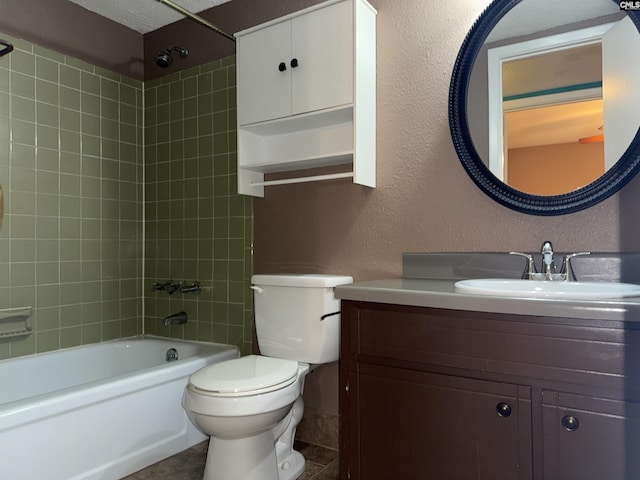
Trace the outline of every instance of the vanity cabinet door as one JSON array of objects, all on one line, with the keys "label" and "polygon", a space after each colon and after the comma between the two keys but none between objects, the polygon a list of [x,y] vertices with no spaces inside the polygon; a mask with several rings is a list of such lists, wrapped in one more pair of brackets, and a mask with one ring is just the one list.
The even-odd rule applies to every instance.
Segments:
[{"label": "vanity cabinet door", "polygon": [[478,380],[364,363],[358,363],[358,374],[352,374],[350,381],[350,410],[356,414],[350,418],[351,454],[350,478],[367,480],[420,479],[468,480],[472,479],[511,480],[532,478],[531,455],[531,412],[530,389],[523,386]]},{"label": "vanity cabinet door", "polygon": [[640,478],[640,404],[564,393],[553,391],[543,391],[544,472],[544,480],[628,480]]},{"label": "vanity cabinet door", "polygon": [[237,44],[238,121],[241,126],[352,103],[353,99],[354,42],[353,1],[342,1],[263,28],[238,37]]}]

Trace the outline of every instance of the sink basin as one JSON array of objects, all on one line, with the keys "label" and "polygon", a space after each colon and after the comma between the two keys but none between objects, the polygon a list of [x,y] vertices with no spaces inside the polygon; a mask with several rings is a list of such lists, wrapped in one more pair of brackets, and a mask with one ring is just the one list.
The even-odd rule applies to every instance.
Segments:
[{"label": "sink basin", "polygon": [[577,282],[545,281],[514,279],[470,279],[455,282],[455,291],[459,293],[511,297],[551,298],[564,299],[610,299],[640,296],[640,285],[623,283]]}]

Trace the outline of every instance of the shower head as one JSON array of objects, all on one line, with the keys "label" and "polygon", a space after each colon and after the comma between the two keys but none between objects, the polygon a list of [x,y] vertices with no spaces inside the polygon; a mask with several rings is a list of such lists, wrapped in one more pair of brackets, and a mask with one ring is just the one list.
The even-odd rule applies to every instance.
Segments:
[{"label": "shower head", "polygon": [[162,50],[156,54],[155,60],[157,65],[162,68],[166,68],[172,65],[173,62],[172,51],[178,51],[179,57],[183,59],[187,57],[189,52],[187,47],[174,47],[170,46]]},{"label": "shower head", "polygon": [[160,51],[156,56],[155,60],[157,65],[162,68],[166,68],[170,66],[171,65],[173,61],[171,53],[171,51],[167,49]]}]

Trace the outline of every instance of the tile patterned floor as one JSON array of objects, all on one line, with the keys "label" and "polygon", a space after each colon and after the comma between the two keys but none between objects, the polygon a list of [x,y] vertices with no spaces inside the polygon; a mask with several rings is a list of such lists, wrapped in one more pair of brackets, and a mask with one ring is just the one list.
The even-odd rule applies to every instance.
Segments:
[{"label": "tile patterned floor", "polygon": [[[203,475],[206,456],[208,446],[208,442],[203,442],[189,449],[124,478],[124,480],[172,480],[176,479],[185,480],[201,480]],[[306,460],[306,465],[304,473],[298,480],[335,480],[339,479],[338,460],[338,451],[331,449],[317,446],[297,441],[294,448],[302,453]]]}]

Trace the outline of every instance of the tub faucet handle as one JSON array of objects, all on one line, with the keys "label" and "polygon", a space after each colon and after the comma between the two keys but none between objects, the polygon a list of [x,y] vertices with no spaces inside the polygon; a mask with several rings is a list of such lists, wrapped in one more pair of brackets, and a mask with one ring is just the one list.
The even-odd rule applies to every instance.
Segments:
[{"label": "tub faucet handle", "polygon": [[180,292],[184,294],[185,293],[192,293],[195,295],[199,295],[202,290],[202,286],[199,281],[195,281],[191,284],[181,283]]},{"label": "tub faucet handle", "polygon": [[170,280],[167,281],[163,282],[154,282],[152,286],[152,291],[165,291],[174,283]]},{"label": "tub faucet handle", "polygon": [[179,291],[181,291],[181,289],[184,285],[184,281],[182,281],[178,283],[173,283],[173,282],[165,289],[169,295],[173,295],[175,293]]}]

